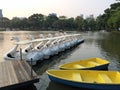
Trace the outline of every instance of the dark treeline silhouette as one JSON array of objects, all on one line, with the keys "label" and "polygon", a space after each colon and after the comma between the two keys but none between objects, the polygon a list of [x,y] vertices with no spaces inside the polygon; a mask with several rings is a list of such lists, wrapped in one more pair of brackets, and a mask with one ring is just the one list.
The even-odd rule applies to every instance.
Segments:
[{"label": "dark treeline silhouette", "polygon": [[66,30],[77,30],[81,31],[92,30],[119,30],[120,26],[120,2],[116,2],[118,3],[111,4],[109,9],[104,10],[104,14],[100,15],[97,17],[96,18],[92,15],[91,15],[86,18],[83,17],[83,15],[77,16],[75,18],[71,17],[72,18],[67,18],[66,16],[62,16],[56,17],[58,16],[54,13],[52,13],[47,16],[46,16],[42,14],[34,14],[30,16],[27,18],[21,18],[15,17],[12,19],[11,20],[5,17],[1,18],[0,21],[0,27],[5,28],[9,28],[13,29],[13,28],[21,30],[57,30],[61,29]]}]

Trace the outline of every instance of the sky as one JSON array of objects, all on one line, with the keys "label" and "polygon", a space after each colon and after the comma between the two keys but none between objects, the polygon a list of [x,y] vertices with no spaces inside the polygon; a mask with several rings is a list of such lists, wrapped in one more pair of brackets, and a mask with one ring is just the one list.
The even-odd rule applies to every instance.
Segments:
[{"label": "sky", "polygon": [[8,18],[11,19],[14,17],[28,17],[32,15],[37,13],[42,14],[47,16],[48,15],[51,13],[56,13],[58,17],[63,15],[69,18],[70,17],[74,17],[78,16],[82,14],[83,14],[85,18],[86,17],[92,14],[96,17],[97,16],[101,14],[103,14],[105,9],[109,8],[110,5],[118,1],[115,0],[0,0],[0,9],[2,9],[3,15],[3,16]]}]

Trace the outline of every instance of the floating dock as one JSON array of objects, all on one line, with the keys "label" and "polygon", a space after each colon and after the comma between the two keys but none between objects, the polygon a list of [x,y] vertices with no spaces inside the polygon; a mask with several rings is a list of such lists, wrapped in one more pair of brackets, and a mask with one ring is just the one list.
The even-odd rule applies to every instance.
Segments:
[{"label": "floating dock", "polygon": [[17,88],[20,87],[28,85],[31,85],[37,82],[39,82],[39,78],[36,73],[32,70],[32,66],[31,68],[30,66],[26,61],[22,60],[14,60],[12,61],[8,61],[0,62],[0,90],[7,89]]}]

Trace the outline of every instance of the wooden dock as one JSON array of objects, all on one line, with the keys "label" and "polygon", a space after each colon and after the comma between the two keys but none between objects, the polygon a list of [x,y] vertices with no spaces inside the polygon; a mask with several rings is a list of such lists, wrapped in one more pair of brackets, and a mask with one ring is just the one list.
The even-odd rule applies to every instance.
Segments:
[{"label": "wooden dock", "polygon": [[[37,75],[31,68],[30,66],[26,61],[22,60],[23,61],[19,60],[15,60],[11,61],[8,61],[0,62],[0,90],[6,89],[10,89],[24,86],[33,84],[34,83],[39,82],[39,79]],[[32,74],[31,72],[32,71]]]}]

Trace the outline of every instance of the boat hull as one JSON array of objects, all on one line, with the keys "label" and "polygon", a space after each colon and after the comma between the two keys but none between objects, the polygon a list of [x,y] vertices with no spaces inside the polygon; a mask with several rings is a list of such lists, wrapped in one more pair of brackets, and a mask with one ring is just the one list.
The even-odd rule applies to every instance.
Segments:
[{"label": "boat hull", "polygon": [[81,88],[90,89],[94,90],[92,89],[97,90],[120,90],[120,84],[116,85],[115,85],[109,84],[111,85],[107,84],[109,85],[99,84],[94,84],[96,83],[92,84],[90,83],[86,83],[74,82],[70,81],[57,78],[50,75],[48,75],[51,81],[52,81],[63,84],[72,86]]},{"label": "boat hull", "polygon": [[80,69],[83,70],[108,70],[108,68],[109,64],[104,64],[106,65],[102,65],[90,68]]},{"label": "boat hull", "polygon": [[59,67],[60,69],[67,70],[108,70],[108,67],[110,62],[106,60],[104,60],[100,58],[91,58],[89,59],[76,61],[67,63],[60,66]]},{"label": "boat hull", "polygon": [[[109,64],[105,64],[105,65],[96,66],[96,67],[87,68],[75,69],[76,70],[108,70],[108,68]],[[59,69],[65,70],[67,69],[61,68]],[[70,69],[69,68],[69,70],[70,70]],[[72,69],[71,68],[71,70],[72,70]]]},{"label": "boat hull", "polygon": [[58,83],[62,83],[63,84],[72,86],[82,88],[94,90],[120,90],[120,73],[116,71],[105,71],[89,70],[49,70],[45,73],[47,73],[50,80]]}]

